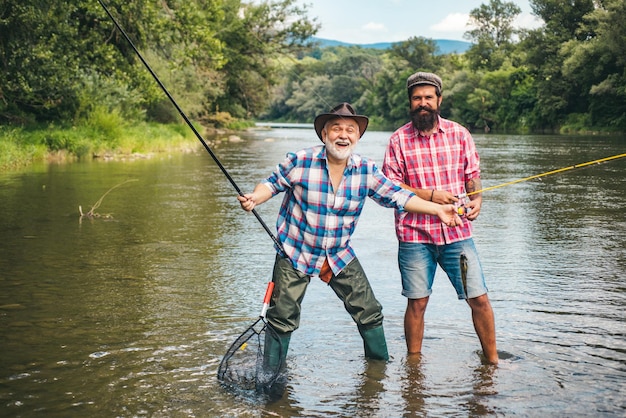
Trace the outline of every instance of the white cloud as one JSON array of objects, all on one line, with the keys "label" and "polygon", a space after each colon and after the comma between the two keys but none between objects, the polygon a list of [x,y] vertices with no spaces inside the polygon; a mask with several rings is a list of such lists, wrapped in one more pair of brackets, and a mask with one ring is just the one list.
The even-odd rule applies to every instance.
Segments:
[{"label": "white cloud", "polygon": [[370,22],[366,24],[361,28],[367,31],[378,32],[387,32],[385,25],[380,23]]},{"label": "white cloud", "polygon": [[529,13],[522,13],[518,16],[513,24],[515,27],[529,29],[536,29],[544,24],[543,20]]},{"label": "white cloud", "polygon": [[467,30],[466,26],[468,22],[469,18],[469,14],[461,13],[453,13],[448,15],[441,21],[431,26],[430,29],[434,31],[441,32],[463,32]]}]

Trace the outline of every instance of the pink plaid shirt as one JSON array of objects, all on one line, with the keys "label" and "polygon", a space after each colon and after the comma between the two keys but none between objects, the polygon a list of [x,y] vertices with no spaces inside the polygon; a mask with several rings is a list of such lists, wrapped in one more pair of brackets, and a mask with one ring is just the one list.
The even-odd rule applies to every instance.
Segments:
[{"label": "pink plaid shirt", "polygon": [[[403,183],[418,189],[445,190],[457,195],[465,193],[465,184],[468,180],[480,177],[479,157],[473,140],[469,131],[457,123],[439,117],[439,129],[431,137],[421,136],[414,128],[411,121],[394,132],[390,138],[384,160],[383,173],[396,183]],[[464,219],[463,225],[456,227],[448,227],[441,223],[437,216],[395,211],[396,234],[399,241],[443,245],[471,238],[472,234],[471,222]]]}]

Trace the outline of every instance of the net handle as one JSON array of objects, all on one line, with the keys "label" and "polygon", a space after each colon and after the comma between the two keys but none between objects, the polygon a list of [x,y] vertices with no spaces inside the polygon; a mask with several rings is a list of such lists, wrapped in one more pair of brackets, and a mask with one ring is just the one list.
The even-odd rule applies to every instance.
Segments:
[{"label": "net handle", "polygon": [[260,313],[261,318],[265,318],[267,310],[268,309],[271,298],[274,288],[274,282],[270,281],[267,286],[263,302],[263,306],[262,308],[261,315]]}]

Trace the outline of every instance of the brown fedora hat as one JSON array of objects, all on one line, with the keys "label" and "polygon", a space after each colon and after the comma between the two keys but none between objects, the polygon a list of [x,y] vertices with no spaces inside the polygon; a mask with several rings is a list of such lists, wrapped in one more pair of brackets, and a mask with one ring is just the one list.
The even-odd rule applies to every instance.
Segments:
[{"label": "brown fedora hat", "polygon": [[322,131],[325,125],[329,120],[337,118],[349,118],[355,120],[359,127],[360,137],[362,137],[368,125],[369,121],[368,116],[357,115],[353,107],[349,103],[345,102],[335,107],[327,113],[323,113],[317,116],[314,121],[314,128],[319,138],[322,139]]}]

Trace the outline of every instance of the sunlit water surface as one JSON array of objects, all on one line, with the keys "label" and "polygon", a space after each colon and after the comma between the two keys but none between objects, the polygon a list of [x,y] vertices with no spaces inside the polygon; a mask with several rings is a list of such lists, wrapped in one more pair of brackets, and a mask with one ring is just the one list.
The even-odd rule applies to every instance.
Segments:
[{"label": "sunlit water surface", "polygon": [[[267,416],[297,417],[526,416],[625,416],[626,408],[625,270],[626,220],[624,209],[626,158],[495,189],[485,193],[482,214],[475,223],[475,235],[495,312],[500,366],[483,366],[468,306],[456,298],[445,276],[439,271],[427,312],[423,358],[406,358],[403,336],[403,317],[406,300],[401,296],[392,211],[368,202],[352,242],[384,308],[387,339],[392,360],[386,364],[363,360],[361,340],[353,323],[332,291],[317,279],[313,279],[304,302],[301,328],[294,334],[288,357],[287,386],[282,398],[274,399],[225,389],[216,381],[217,366],[230,343],[259,316],[265,284],[270,278],[273,261],[272,242],[255,217],[240,210],[233,188],[203,149],[196,154],[175,155],[129,161],[82,163],[36,167],[22,172],[0,174],[0,415],[13,417],[124,416],[254,417]],[[625,152],[625,138],[477,135],[485,187]],[[213,149],[241,189],[250,191],[287,152],[319,143],[311,129],[259,130],[243,136],[243,142],[216,142]],[[357,150],[381,163],[388,132],[367,132]],[[279,198],[258,208],[259,214],[273,231]],[[101,217],[79,220],[79,205],[85,213],[110,189],[95,212]]]}]

